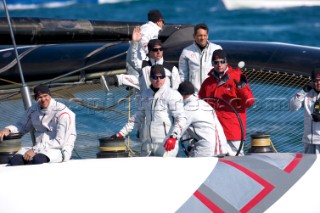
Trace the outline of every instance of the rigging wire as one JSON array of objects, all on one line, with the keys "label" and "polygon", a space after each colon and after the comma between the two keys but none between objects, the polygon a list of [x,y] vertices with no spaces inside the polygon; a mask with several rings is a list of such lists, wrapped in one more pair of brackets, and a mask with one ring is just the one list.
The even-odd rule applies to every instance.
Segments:
[{"label": "rigging wire", "polygon": [[[5,0],[1,0],[3,1],[3,6],[5,11],[8,24],[10,32],[11,38],[13,44],[15,56],[17,61],[17,65],[19,70],[20,77],[22,85],[21,90],[22,97],[25,109],[27,109],[32,106],[31,98],[30,93],[29,87],[26,84],[24,78],[18,53],[14,35],[8,9]],[[30,133],[32,140],[34,146],[36,143],[34,132],[34,131],[33,127],[30,132],[31,134]]]},{"label": "rigging wire", "polygon": [[100,61],[94,63],[80,68],[67,73],[54,78],[43,82],[41,83],[46,84],[51,83],[55,81],[64,77],[66,77],[78,72],[79,72],[92,67],[100,64],[111,60],[113,59],[127,54],[127,51],[125,51],[123,52],[113,56]]}]

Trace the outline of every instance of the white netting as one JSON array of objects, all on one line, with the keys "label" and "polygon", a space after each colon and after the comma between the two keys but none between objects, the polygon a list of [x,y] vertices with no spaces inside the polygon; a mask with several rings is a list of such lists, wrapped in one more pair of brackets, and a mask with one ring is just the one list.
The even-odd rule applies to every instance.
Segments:
[{"label": "white netting", "polygon": [[[309,80],[304,77],[287,74],[256,70],[244,70],[247,76],[255,98],[255,103],[247,112],[247,139],[245,143],[246,148],[250,145],[250,135],[260,132],[271,135],[271,139],[276,148],[279,152],[303,152],[303,146],[301,141],[303,129],[303,109],[296,112],[289,111],[288,106],[288,100]],[[124,87],[112,87],[109,92],[104,91],[99,83],[88,84],[70,85],[55,87],[51,89],[53,97],[64,103],[74,111],[77,117],[77,130],[78,136],[74,154],[74,158],[95,158],[96,154],[99,150],[99,143],[98,138],[108,136],[118,131],[127,122],[129,110],[129,106],[128,102],[130,99],[130,113],[133,114],[135,110],[135,98],[134,91],[129,91]],[[15,122],[21,117],[24,110],[23,104],[19,94],[9,98],[8,99],[6,94],[0,96],[0,107],[2,114],[2,118],[0,124],[0,128]],[[130,136],[135,140],[130,142],[130,146],[135,150],[139,150],[139,144],[135,139],[135,131]],[[23,136],[23,145],[30,145],[30,135]]]},{"label": "white netting", "polygon": [[294,112],[289,111],[288,105],[289,101],[302,87],[308,80],[308,78],[284,73],[273,72],[258,70],[244,70],[249,80],[255,99],[255,103],[247,112],[247,135],[246,146],[250,145],[250,135],[260,132],[271,135],[271,139],[275,146],[278,152],[303,152],[303,146],[301,141],[303,130],[303,110],[301,110]]}]

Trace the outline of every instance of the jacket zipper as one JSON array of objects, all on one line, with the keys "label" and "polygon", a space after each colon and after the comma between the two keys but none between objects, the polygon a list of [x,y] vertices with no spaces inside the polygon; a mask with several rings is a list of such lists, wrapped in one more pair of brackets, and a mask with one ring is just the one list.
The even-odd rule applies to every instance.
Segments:
[{"label": "jacket zipper", "polygon": [[151,120],[149,128],[149,135],[151,143],[153,143],[152,139],[151,130],[151,124],[153,120],[153,107],[154,109],[157,103],[158,99],[155,100],[155,104],[153,106],[154,99],[153,99],[151,104],[151,108],[150,112],[151,116]]},{"label": "jacket zipper", "polygon": [[167,136],[166,125],[164,121],[163,123],[165,136]]}]

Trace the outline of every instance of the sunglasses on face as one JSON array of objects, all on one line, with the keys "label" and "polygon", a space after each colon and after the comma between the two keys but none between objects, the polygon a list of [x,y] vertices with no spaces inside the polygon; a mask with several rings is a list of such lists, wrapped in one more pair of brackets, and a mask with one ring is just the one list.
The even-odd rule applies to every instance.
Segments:
[{"label": "sunglasses on face", "polygon": [[163,50],[162,46],[161,48],[152,48],[152,51],[155,52],[159,51],[163,51]]},{"label": "sunglasses on face", "polygon": [[166,77],[162,75],[158,76],[149,76],[154,80],[158,80],[160,77],[160,79],[164,79]]},{"label": "sunglasses on face", "polygon": [[226,62],[226,60],[223,60],[219,61],[213,61],[213,62],[214,65],[218,65],[220,63],[221,64],[225,64]]}]

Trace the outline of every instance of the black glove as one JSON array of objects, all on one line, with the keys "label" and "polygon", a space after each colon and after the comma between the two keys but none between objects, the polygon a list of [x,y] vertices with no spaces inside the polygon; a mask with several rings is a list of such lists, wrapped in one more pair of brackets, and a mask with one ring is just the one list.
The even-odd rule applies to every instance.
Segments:
[{"label": "black glove", "polygon": [[308,82],[308,83],[303,86],[303,91],[307,93],[313,89],[314,87],[314,83],[311,81]]},{"label": "black glove", "polygon": [[241,88],[245,87],[245,86],[247,83],[247,79],[245,75],[243,74],[241,74],[240,77],[240,82],[239,82],[234,79],[234,81],[237,86],[237,88]]},{"label": "black glove", "polygon": [[119,86],[119,84],[118,79],[116,75],[104,75],[105,80],[107,85],[110,86]]}]

